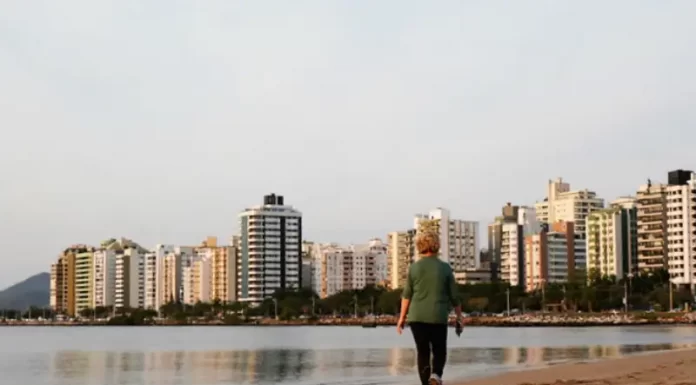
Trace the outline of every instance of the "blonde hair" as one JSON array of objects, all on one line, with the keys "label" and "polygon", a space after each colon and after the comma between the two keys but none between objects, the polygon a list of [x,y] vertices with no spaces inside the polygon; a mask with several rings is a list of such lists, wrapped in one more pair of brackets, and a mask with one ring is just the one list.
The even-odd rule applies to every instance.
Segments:
[{"label": "blonde hair", "polygon": [[418,253],[422,255],[424,254],[429,255],[438,253],[440,249],[440,243],[439,234],[435,232],[431,231],[426,231],[417,235],[416,242],[416,246]]}]

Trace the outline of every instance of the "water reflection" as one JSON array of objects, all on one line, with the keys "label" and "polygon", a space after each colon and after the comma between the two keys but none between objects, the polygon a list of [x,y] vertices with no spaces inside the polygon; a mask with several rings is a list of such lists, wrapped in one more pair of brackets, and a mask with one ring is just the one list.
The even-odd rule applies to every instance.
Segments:
[{"label": "water reflection", "polygon": [[[413,375],[415,363],[415,353],[412,349],[394,348],[390,349],[340,349],[319,351],[315,350],[291,349],[231,351],[122,352],[85,352],[61,351],[36,357],[30,365],[41,367],[40,359],[49,361],[47,377],[52,378],[55,384],[68,385],[155,384],[159,385],[234,384],[307,384],[326,383],[326,379],[342,379],[336,384],[385,383],[398,382],[400,377]],[[568,347],[457,348],[450,350],[448,372],[454,376],[478,375],[482,373],[509,370],[516,367],[534,366],[570,360],[589,360],[618,357],[635,353],[691,347],[687,344],[655,344],[651,345],[636,345]]]}]

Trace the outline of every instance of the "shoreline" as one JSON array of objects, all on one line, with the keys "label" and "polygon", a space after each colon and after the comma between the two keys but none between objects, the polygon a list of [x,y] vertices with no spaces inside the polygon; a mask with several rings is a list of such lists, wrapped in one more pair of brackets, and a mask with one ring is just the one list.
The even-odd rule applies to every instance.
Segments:
[{"label": "shoreline", "polygon": [[453,379],[449,381],[457,385],[568,385],[572,384],[597,385],[696,385],[696,348],[685,348],[674,350],[640,353],[629,356],[588,361],[583,361],[546,365],[541,367],[515,370],[499,374],[469,379]]},{"label": "shoreline", "polygon": [[[217,320],[211,321],[197,321],[181,322],[161,320],[140,324],[132,324],[110,323],[106,321],[14,321],[0,321],[0,327],[100,327],[123,326],[160,327],[212,327],[216,326],[237,327],[336,327],[340,326],[347,327],[361,327],[369,329],[391,327],[396,327],[396,320],[387,319],[376,322],[369,322],[359,318],[355,319],[296,320],[290,321],[282,321],[270,319],[264,319],[256,321],[229,323]],[[596,327],[657,326],[682,326],[687,327],[696,326],[696,320],[655,319],[651,320],[641,319],[605,319],[599,320],[565,319],[536,320],[532,321],[524,320],[494,319],[479,319],[464,321],[464,327],[515,328],[531,328],[554,327],[562,328],[573,327],[591,328]],[[454,322],[450,322],[450,326],[454,328]]]},{"label": "shoreline", "polygon": [[[0,326],[158,326],[323,326],[349,326],[369,328],[396,326],[397,316],[360,317],[307,317],[285,320],[270,317],[264,318],[246,318],[236,315],[214,318],[195,318],[191,317],[177,320],[162,318],[139,318],[126,315],[113,318],[91,319],[63,319],[59,320],[45,319],[0,319]],[[463,323],[465,327],[475,326],[480,327],[593,327],[620,326],[645,326],[649,325],[690,326],[696,325],[696,312],[693,313],[536,313],[508,316],[481,316],[464,318]],[[450,326],[454,326],[455,319],[450,317]]]}]

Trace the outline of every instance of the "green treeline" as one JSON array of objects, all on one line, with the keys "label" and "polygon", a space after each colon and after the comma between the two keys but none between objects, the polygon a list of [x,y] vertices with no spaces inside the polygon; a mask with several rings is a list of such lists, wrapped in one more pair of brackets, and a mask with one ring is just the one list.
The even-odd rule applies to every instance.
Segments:
[{"label": "green treeline", "polygon": [[[688,289],[673,289],[671,297],[668,276],[664,270],[650,275],[642,274],[626,280],[618,280],[613,277],[599,277],[590,273],[589,285],[584,277],[580,281],[546,285],[544,289],[526,293],[522,288],[510,286],[502,282],[480,284],[460,285],[459,292],[464,312],[476,314],[500,313],[506,311],[509,303],[510,308],[522,312],[542,310],[595,312],[624,309],[623,294],[628,293],[629,310],[646,310],[665,311],[692,303],[694,298]],[[190,305],[172,302],[161,307],[159,311],[138,309],[113,309],[104,307],[82,310],[79,315],[86,319],[108,319],[107,323],[125,325],[138,325],[152,323],[155,318],[164,318],[174,323],[186,324],[198,321],[216,321],[228,324],[244,324],[263,317],[277,317],[283,321],[302,317],[310,319],[323,316],[345,317],[354,315],[363,316],[371,314],[373,308],[376,315],[398,315],[401,291],[370,286],[363,289],[343,291],[329,297],[322,299],[309,289],[279,292],[254,307],[242,302],[227,303],[215,302]],[[21,312],[24,318],[53,317],[52,312],[42,309]],[[19,312],[5,311],[6,318],[17,318]]]}]

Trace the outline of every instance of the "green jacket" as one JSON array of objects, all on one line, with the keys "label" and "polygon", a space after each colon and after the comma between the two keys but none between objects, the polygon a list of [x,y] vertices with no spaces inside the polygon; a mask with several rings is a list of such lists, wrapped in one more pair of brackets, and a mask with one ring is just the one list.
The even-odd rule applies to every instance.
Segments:
[{"label": "green jacket", "polygon": [[432,257],[423,257],[418,261],[410,266],[402,297],[411,301],[407,315],[407,321],[439,324],[448,323],[450,310],[459,304],[459,298],[457,290],[457,286],[451,266],[434,256]]}]

